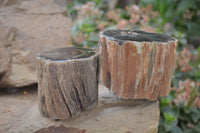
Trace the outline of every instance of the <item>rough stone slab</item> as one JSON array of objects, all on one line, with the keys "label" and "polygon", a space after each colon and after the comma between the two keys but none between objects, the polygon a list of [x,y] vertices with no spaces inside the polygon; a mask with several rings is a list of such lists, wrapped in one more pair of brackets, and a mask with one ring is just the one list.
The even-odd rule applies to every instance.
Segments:
[{"label": "rough stone slab", "polygon": [[12,61],[9,69],[7,73],[3,78],[0,83],[2,87],[20,87],[35,83],[36,83],[36,55],[41,52],[51,49],[56,48],[71,46],[70,34],[72,21],[60,14],[56,15],[16,15],[4,16],[0,16],[0,21],[5,25],[9,27],[14,27],[17,29],[17,33],[15,39],[12,43],[13,48],[12,49]]},{"label": "rough stone slab", "polygon": [[[17,32],[14,41],[10,42],[12,48],[10,51],[11,54],[10,65],[6,65],[7,69],[4,69],[4,74],[0,81],[0,88],[9,87],[21,87],[33,84],[35,84],[37,80],[36,71],[36,60],[35,58],[38,53],[48,50],[56,48],[66,47],[72,45],[70,35],[72,23],[70,19],[63,15],[66,10],[67,9],[56,4],[51,0],[15,0],[17,1],[9,0],[0,0],[0,27],[6,27],[9,29],[15,27]],[[4,58],[0,54],[0,58]]]},{"label": "rough stone slab", "polygon": [[[54,3],[59,3],[52,0],[0,0],[0,15],[6,15],[23,14],[30,14],[28,15],[35,14],[39,15],[44,14],[58,14],[66,12],[66,6],[62,6]],[[55,1],[59,1],[61,0],[57,0]]]},{"label": "rough stone slab", "polygon": [[[158,128],[159,120],[159,101],[151,102],[144,100],[120,100],[113,96],[107,89],[100,86],[99,91],[99,103],[96,107],[89,110],[81,113],[80,115],[68,120],[64,121],[54,121],[44,117],[39,113],[37,102],[37,90],[33,88],[22,88],[18,93],[14,94],[8,94],[4,92],[0,92],[0,119],[1,117],[0,126],[0,132],[15,133],[21,133],[19,132],[27,133],[34,132],[44,128],[51,126],[57,127],[61,125],[65,126],[67,128],[85,129],[85,133],[131,133],[156,133]],[[25,90],[29,93],[24,96],[23,92]]]},{"label": "rough stone slab", "polygon": [[9,28],[1,26],[0,27],[0,80],[2,77],[6,72],[10,63],[11,55],[11,45],[6,42],[8,38],[9,32]]}]

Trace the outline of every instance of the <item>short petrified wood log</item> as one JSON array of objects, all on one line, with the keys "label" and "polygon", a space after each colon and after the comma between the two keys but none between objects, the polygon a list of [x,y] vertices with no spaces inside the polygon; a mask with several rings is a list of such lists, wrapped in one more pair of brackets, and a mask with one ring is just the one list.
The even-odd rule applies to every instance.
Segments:
[{"label": "short petrified wood log", "polygon": [[158,97],[167,96],[170,90],[171,79],[173,74],[175,62],[175,56],[177,44],[178,40],[172,37],[160,34],[150,33],[145,32],[141,31],[115,30],[108,30],[100,33],[99,45],[100,49],[100,82],[109,89],[117,96],[124,99],[143,99],[156,100]]},{"label": "short petrified wood log", "polygon": [[86,109],[91,107],[97,103],[98,97],[98,78],[97,80],[98,57],[95,51],[89,49],[68,47],[68,48],[55,49],[38,55],[37,58],[38,83],[39,101],[39,108],[42,114],[53,119],[67,119],[74,116],[79,114],[82,111]]}]

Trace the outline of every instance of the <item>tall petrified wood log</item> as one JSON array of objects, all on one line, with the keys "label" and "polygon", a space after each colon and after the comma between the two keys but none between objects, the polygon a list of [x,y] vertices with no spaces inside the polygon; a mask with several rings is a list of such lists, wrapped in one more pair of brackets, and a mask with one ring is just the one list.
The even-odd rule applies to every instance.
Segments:
[{"label": "tall petrified wood log", "polygon": [[39,101],[39,108],[42,114],[53,119],[67,119],[74,116],[79,114],[82,111],[86,109],[91,107],[97,103],[98,97],[98,81],[97,77],[98,57],[95,51],[89,49],[68,47],[68,48],[55,49],[38,55],[37,58],[38,83]]},{"label": "tall petrified wood log", "polygon": [[158,97],[167,96],[170,90],[171,79],[173,74],[175,63],[175,58],[177,43],[178,42],[175,38],[161,34],[149,33],[141,31],[115,30],[108,30],[100,33],[99,45],[100,49],[100,82],[105,86],[117,96],[123,99],[143,99],[156,100]]}]

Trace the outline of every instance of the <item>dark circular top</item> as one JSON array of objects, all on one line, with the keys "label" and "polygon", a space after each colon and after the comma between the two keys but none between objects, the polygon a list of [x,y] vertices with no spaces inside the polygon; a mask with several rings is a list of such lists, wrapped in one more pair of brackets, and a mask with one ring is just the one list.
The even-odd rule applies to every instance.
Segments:
[{"label": "dark circular top", "polygon": [[65,47],[67,48],[61,48],[55,49],[48,51],[42,53],[37,56],[48,60],[55,61],[61,61],[65,60],[76,59],[87,58],[92,56],[95,55],[96,52],[95,51],[91,49],[81,48],[69,47]]},{"label": "dark circular top", "polygon": [[142,41],[149,42],[162,42],[175,41],[175,38],[162,34],[150,33],[138,30],[132,30],[134,31],[126,30],[107,30],[103,32],[103,35],[107,36],[119,41],[131,41],[144,42]]}]

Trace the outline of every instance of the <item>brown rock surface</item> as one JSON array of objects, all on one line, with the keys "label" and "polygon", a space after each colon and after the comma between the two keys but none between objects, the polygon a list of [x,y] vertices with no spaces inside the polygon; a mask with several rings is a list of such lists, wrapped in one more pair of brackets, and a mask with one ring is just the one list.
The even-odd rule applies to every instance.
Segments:
[{"label": "brown rock surface", "polygon": [[[35,14],[40,15],[58,14],[65,13],[66,11],[66,6],[62,6],[57,4],[55,4],[55,1],[52,0],[0,0],[0,15],[5,15],[22,14],[27,14],[31,15]],[[61,0],[56,0],[56,1],[60,1]],[[57,3],[59,2],[56,2]]]},{"label": "brown rock surface", "polygon": [[0,8],[0,26],[9,27],[7,28],[15,27],[17,30],[16,36],[12,44],[11,61],[6,73],[2,78],[0,82],[0,87],[20,87],[36,83],[36,61],[35,56],[40,52],[55,48],[65,47],[67,46],[71,46],[71,40],[70,35],[71,27],[72,23],[70,19],[63,15],[63,7],[60,7],[51,1],[49,0],[36,0],[32,1],[20,0],[16,2],[9,1],[11,3]]},{"label": "brown rock surface", "polygon": [[170,90],[171,80],[173,74],[175,63],[175,56],[177,44],[177,40],[174,38],[165,35],[150,33],[139,31],[115,30],[111,30],[100,33],[100,38],[99,44],[100,54],[100,82],[104,85],[115,94],[119,97],[125,99],[143,99],[156,100],[158,97],[167,96]]},{"label": "brown rock surface", "polygon": [[[40,115],[37,103],[37,86],[34,88],[24,88],[20,89],[18,93],[13,94],[9,94],[1,91],[0,96],[0,119],[1,117],[0,126],[0,132],[13,133],[29,133],[37,131],[43,128],[47,128],[49,127],[55,129],[51,126],[59,127],[61,125],[65,126],[68,129],[74,129],[81,131],[85,131],[85,133],[147,133],[156,133],[158,128],[159,120],[159,101],[151,102],[144,100],[122,100],[118,99],[111,94],[106,88],[100,86],[99,91],[99,103],[96,107],[82,113],[80,115],[68,120],[62,121],[54,121],[44,117]],[[24,95],[24,91],[28,91],[26,95]]]},{"label": "brown rock surface", "polygon": [[[6,72],[7,72],[11,57],[11,44],[9,44],[9,28],[1,26],[0,27],[0,81],[2,77]],[[13,38],[11,38],[10,40],[11,42]]]}]

